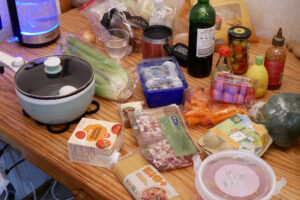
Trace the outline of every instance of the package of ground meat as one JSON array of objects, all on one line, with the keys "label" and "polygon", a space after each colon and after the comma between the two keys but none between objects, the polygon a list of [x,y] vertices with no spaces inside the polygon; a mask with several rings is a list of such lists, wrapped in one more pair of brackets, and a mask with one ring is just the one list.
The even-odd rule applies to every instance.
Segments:
[{"label": "package of ground meat", "polygon": [[180,168],[188,166],[192,164],[192,156],[199,152],[189,135],[188,130],[179,109],[177,105],[171,105],[153,109],[145,109],[140,112],[130,113],[129,118],[133,131],[143,155],[151,164],[159,170],[167,170]]}]

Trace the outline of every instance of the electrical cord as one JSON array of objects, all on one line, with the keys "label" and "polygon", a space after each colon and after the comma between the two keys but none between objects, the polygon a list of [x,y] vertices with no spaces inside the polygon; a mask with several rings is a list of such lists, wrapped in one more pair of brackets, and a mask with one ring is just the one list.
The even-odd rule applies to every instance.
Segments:
[{"label": "electrical cord", "polygon": [[36,200],[36,191],[34,187],[32,182],[30,181],[27,169],[23,166],[25,165],[22,165],[23,169],[26,174],[26,178],[30,185],[33,193],[33,200]]},{"label": "electrical cord", "polygon": [[23,159],[21,160],[16,163],[11,167],[9,169],[5,170],[5,174],[8,175],[13,168],[14,168],[21,163],[25,161],[25,159]]},{"label": "electrical cord", "polygon": [[[55,179],[52,183],[50,192],[53,199],[54,197],[54,200],[60,200],[62,199],[57,198],[54,193],[54,189],[57,183],[57,182]],[[72,197],[70,197],[66,199],[64,200],[74,200],[74,198]]]}]

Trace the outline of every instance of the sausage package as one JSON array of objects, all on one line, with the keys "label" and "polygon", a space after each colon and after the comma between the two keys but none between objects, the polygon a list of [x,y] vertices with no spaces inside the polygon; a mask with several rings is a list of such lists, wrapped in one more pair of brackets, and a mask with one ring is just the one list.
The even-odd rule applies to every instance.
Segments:
[{"label": "sausage package", "polygon": [[115,174],[123,184],[126,188],[136,200],[148,200],[152,199],[163,200],[179,200],[181,199],[179,195],[175,190],[159,172],[146,160],[142,156],[139,151],[135,151],[126,155],[120,159],[118,163],[114,166],[113,170]]},{"label": "sausage package", "polygon": [[192,155],[199,152],[189,135],[188,130],[179,109],[177,105],[173,104],[172,105],[161,107],[154,109],[143,110],[140,112],[130,112],[129,117],[134,134],[138,142],[141,151],[143,155],[153,166],[159,170],[169,170],[188,166],[192,164]]}]

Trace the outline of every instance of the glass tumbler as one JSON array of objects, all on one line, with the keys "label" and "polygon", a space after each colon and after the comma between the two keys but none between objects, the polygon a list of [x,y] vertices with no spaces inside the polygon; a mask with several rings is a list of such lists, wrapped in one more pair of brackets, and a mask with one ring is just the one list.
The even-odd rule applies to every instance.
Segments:
[{"label": "glass tumbler", "polygon": [[110,29],[106,31],[105,31],[103,39],[106,50],[109,56],[116,59],[123,58],[128,52],[129,40],[130,36],[128,31],[124,29],[119,29],[115,28],[117,29]]}]

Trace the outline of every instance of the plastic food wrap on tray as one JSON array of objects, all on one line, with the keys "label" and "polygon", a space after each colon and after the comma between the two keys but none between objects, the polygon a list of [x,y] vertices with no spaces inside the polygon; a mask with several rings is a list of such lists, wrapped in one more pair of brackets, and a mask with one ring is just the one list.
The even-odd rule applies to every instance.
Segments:
[{"label": "plastic food wrap on tray", "polygon": [[184,89],[188,87],[187,83],[179,65],[175,57],[162,57],[160,58],[156,58],[144,59],[138,64],[137,69],[146,101],[149,107],[152,108],[174,104],[180,105],[182,102],[183,93]]},{"label": "plastic food wrap on tray", "polygon": [[255,100],[255,87],[257,83],[257,81],[249,78],[243,77],[226,72],[218,72],[212,77],[211,88],[211,96],[212,100],[222,102],[247,105],[249,106],[253,104]]},{"label": "plastic food wrap on tray", "polygon": [[117,62],[103,53],[98,46],[88,42],[84,40],[78,36],[71,33],[65,32],[62,36],[56,50],[53,54],[62,55],[60,54],[77,56],[89,62],[93,68],[95,77],[95,95],[100,97],[122,102],[128,100],[131,96],[136,85],[137,79],[135,71],[130,68],[125,68]]},{"label": "plastic food wrap on tray", "polygon": [[185,90],[184,97],[184,117],[188,125],[191,126],[199,125],[208,126],[216,125],[221,122],[237,114],[247,114],[247,108],[243,105],[239,105],[217,102],[212,102],[210,95],[210,89],[204,88],[193,88]]},{"label": "plastic food wrap on tray", "polygon": [[143,110],[139,113],[130,112],[129,117],[134,134],[137,140],[142,153],[147,160],[159,170],[169,170],[188,166],[192,164],[192,155],[198,152],[198,151],[189,135],[187,128],[179,109],[175,104],[172,105],[149,110]]}]

